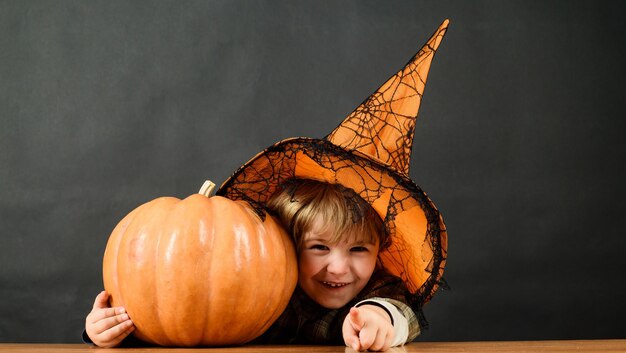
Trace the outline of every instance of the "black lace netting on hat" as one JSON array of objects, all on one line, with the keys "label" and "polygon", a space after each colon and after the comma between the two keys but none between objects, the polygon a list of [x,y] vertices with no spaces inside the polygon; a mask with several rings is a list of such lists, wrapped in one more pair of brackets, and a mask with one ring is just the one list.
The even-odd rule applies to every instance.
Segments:
[{"label": "black lace netting on hat", "polygon": [[445,229],[439,213],[425,193],[414,183],[396,173],[391,173],[382,165],[344,150],[324,140],[299,138],[281,142],[267,149],[239,171],[219,189],[218,194],[234,200],[245,200],[255,207],[260,217],[265,217],[265,204],[271,195],[276,192],[281,184],[293,178],[303,178],[297,172],[297,160],[310,159],[335,177],[334,183],[340,183],[337,177],[341,178],[344,173],[349,177],[358,177],[348,183],[342,182],[344,186],[357,190],[352,184],[360,184],[364,186],[358,194],[365,200],[372,203],[383,194],[390,194],[384,224],[393,241],[386,251],[389,255],[387,261],[394,262],[396,268],[406,269],[412,268],[415,254],[407,253],[407,248],[402,239],[392,236],[397,232],[395,220],[396,216],[405,210],[418,206],[424,211],[427,227],[423,245],[432,250],[432,257],[424,270],[430,274],[426,280],[418,285],[408,280],[404,273],[399,274],[411,292],[411,307],[419,313],[424,303],[429,300],[437,287],[446,283],[440,281],[446,257],[445,244]]}]

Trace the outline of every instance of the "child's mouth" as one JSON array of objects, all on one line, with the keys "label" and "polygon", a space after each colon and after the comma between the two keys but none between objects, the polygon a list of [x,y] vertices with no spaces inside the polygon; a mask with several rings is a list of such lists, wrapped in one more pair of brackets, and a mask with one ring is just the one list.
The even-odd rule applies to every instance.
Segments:
[{"label": "child's mouth", "polygon": [[328,282],[324,281],[322,282],[325,286],[333,288],[338,288],[343,287],[349,284],[350,283],[346,283]]}]

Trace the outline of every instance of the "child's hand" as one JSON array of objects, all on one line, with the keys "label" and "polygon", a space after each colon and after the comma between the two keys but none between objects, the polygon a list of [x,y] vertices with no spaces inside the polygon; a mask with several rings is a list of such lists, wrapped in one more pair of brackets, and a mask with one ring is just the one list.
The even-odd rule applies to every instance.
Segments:
[{"label": "child's hand", "polygon": [[113,347],[119,345],[123,339],[127,337],[135,328],[124,308],[120,307],[113,308],[108,305],[109,295],[105,290],[96,297],[92,311],[86,317],[85,329],[87,334],[94,344],[100,347]]},{"label": "child's hand", "polygon": [[364,305],[357,308],[355,307],[351,308],[343,323],[343,336],[345,344],[357,351],[371,350],[372,351],[385,351],[389,349],[394,337],[394,329],[389,316],[384,309],[371,305]]}]

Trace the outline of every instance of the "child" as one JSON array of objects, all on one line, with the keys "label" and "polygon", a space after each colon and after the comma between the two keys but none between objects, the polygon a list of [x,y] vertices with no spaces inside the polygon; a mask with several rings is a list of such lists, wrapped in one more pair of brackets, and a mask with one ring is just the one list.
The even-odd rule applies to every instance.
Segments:
[{"label": "child", "polygon": [[370,350],[381,351],[413,340],[420,332],[416,316],[407,303],[408,291],[400,279],[385,272],[378,263],[378,252],[390,244],[382,221],[378,214],[352,190],[339,185],[303,179],[295,179],[285,184],[282,189],[271,197],[267,206],[274,211],[293,237],[297,250],[299,274],[297,288],[287,308],[275,324],[260,338],[258,342],[285,343],[345,344],[356,350]]}]

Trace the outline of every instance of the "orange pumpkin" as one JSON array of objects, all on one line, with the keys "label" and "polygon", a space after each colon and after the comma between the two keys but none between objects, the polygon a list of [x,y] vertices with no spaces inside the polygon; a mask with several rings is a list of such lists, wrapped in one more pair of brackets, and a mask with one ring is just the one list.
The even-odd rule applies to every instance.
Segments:
[{"label": "orange pumpkin", "polygon": [[144,341],[166,346],[226,345],[245,343],[261,335],[275,321],[285,308],[297,283],[297,261],[292,241],[283,228],[268,214],[263,221],[246,202],[234,201],[218,196],[208,197],[212,189],[204,185],[201,194],[194,194],[183,200],[171,197],[161,197],[140,206],[127,215],[114,229],[108,241],[103,260],[104,288],[111,294],[113,306],[124,306],[135,325],[134,335]]}]

